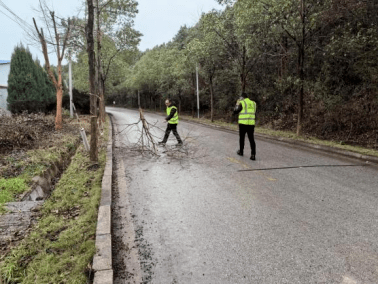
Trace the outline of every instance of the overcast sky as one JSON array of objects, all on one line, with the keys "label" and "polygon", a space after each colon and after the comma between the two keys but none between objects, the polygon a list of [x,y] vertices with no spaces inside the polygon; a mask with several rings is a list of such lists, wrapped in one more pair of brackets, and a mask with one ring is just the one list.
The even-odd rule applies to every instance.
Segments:
[{"label": "overcast sky", "polygon": [[[177,33],[180,27],[184,25],[191,26],[197,23],[202,13],[207,12],[213,9],[223,9],[215,0],[139,0],[138,8],[139,12],[135,19],[135,24],[134,28],[143,34],[139,47],[142,51],[160,44],[170,41]],[[11,13],[11,11],[33,27],[33,22],[32,18],[35,17],[38,23],[38,14],[34,9],[38,8],[39,0],[0,0],[0,60],[10,60],[14,49],[21,41],[25,47],[30,43],[26,38],[26,34],[20,26],[12,20],[14,17]],[[83,15],[81,0],[46,0],[49,6],[54,8],[58,15],[63,17]],[[38,58],[44,65],[44,59],[42,54],[36,46],[28,45],[34,59]],[[52,64],[56,64],[55,56],[53,56],[54,60],[50,59]],[[9,12],[2,4],[9,8]]]}]

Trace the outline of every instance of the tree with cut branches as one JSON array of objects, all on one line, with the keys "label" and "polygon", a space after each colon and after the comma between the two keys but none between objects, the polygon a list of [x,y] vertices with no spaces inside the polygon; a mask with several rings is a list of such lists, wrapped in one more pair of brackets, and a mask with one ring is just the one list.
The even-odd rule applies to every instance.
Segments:
[{"label": "tree with cut branches", "polygon": [[[46,2],[40,1],[40,8],[48,30],[48,35],[46,36],[42,28],[39,28],[34,17],[33,20],[35,29],[37,33],[41,45],[46,67],[49,77],[53,83],[56,90],[56,95],[57,103],[56,108],[55,127],[56,131],[62,129],[62,105],[63,89],[62,66],[62,61],[63,61],[68,39],[70,35],[70,30],[72,22],[69,18],[64,25],[65,27],[63,28],[57,24],[57,18],[54,11],[52,11],[47,7]],[[57,56],[57,72],[58,78],[55,77],[50,63],[49,54],[49,48],[54,48]]]}]

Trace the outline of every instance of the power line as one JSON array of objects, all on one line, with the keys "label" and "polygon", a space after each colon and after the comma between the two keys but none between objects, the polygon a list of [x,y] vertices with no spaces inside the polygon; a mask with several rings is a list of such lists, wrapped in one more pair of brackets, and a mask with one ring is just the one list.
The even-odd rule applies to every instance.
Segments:
[{"label": "power line", "polygon": [[[28,23],[22,19],[8,7],[6,6],[2,0],[0,0],[0,7],[2,7],[6,9],[11,15],[11,16],[6,14],[2,11],[0,9],[0,12],[19,25],[33,41],[35,41],[39,42],[39,39],[35,29],[34,26]],[[50,35],[50,38],[45,38],[46,42],[55,48],[55,43],[50,39],[54,39],[53,38],[50,32],[50,30],[48,27],[48,31]],[[44,15],[45,20],[46,22],[46,15]],[[47,21],[45,25],[48,25]]]},{"label": "power line", "polygon": [[0,10],[0,12],[19,25],[25,32],[29,33],[33,33],[34,31],[34,30],[33,26],[29,24],[25,21],[22,19],[16,14],[8,7],[4,4],[2,0],[0,0],[0,6],[4,8],[12,15],[14,16],[12,17]]}]

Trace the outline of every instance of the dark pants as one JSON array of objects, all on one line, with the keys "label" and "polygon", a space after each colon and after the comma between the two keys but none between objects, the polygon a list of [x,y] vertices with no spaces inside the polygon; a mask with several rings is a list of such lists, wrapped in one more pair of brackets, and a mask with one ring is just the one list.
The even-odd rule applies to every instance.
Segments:
[{"label": "dark pants", "polygon": [[253,125],[249,125],[239,124],[239,135],[240,141],[239,139],[240,149],[241,153],[243,153],[245,140],[245,135],[247,132],[250,144],[251,152],[252,155],[256,155],[256,146],[254,138],[254,132],[255,126]]},{"label": "dark pants", "polygon": [[172,131],[178,142],[178,143],[182,143],[182,141],[177,131],[177,124],[169,124],[168,122],[164,138],[162,142],[165,143],[167,142],[169,136],[171,131]]}]

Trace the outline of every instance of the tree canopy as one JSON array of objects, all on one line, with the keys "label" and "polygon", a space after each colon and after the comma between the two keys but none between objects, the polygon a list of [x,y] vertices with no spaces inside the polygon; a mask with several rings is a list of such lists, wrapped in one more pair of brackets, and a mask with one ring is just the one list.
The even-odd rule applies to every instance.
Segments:
[{"label": "tree canopy", "polygon": [[[232,108],[241,92],[245,92],[259,104],[257,119],[259,125],[296,131],[298,135],[312,133],[319,137],[343,140],[351,140],[353,136],[366,134],[371,144],[376,134],[378,94],[376,85],[378,42],[378,5],[377,1],[345,0],[241,0],[237,1],[217,0],[225,8],[219,11],[214,10],[203,14],[195,25],[181,27],[171,41],[142,52],[133,52],[127,65],[119,62],[117,69],[122,75],[115,72],[107,78],[114,83],[107,96],[130,106],[137,106],[137,93],[143,107],[155,109],[163,107],[161,102],[166,96],[178,101],[181,111],[193,113],[196,103],[196,66],[199,71],[200,106],[202,115],[232,121]],[[367,126],[363,128],[357,118],[364,121]],[[350,113],[353,108],[353,116],[341,114]]]}]

